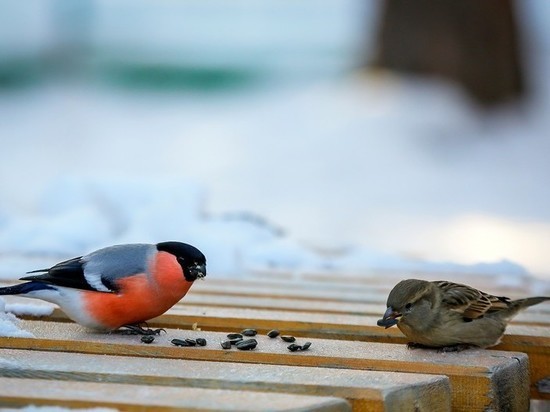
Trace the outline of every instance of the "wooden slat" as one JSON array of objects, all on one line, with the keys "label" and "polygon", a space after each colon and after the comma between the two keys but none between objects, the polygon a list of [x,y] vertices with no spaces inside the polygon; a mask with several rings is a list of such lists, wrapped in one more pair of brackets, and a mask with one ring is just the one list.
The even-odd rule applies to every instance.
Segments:
[{"label": "wooden slat", "polygon": [[73,408],[96,407],[122,408],[127,411],[174,411],[178,410],[197,411],[280,411],[297,410],[325,412],[346,412],[351,410],[350,405],[345,400],[336,398],[286,394],[192,388],[137,385],[110,383],[59,381],[39,379],[0,378],[0,406],[9,407],[17,407],[29,405],[49,406],[53,405]]},{"label": "wooden slat", "polygon": [[[381,317],[385,310],[385,305],[380,303],[376,304],[352,302],[327,302],[312,300],[302,300],[298,298],[292,299],[281,299],[250,297],[226,296],[203,294],[195,294],[191,293],[178,304],[185,306],[198,306],[269,310],[296,312],[303,312],[337,314]],[[518,324],[535,325],[550,325],[550,302],[527,309],[512,319],[512,323]]]},{"label": "wooden slat", "polygon": [[[224,296],[247,297],[278,299],[296,299],[304,301],[338,302],[355,303],[365,303],[385,305],[391,287],[386,289],[349,285],[344,288],[339,284],[328,283],[319,285],[312,282],[293,282],[254,281],[244,278],[230,281],[219,279],[195,283],[189,295],[201,294]],[[500,290],[496,287],[481,288],[491,294],[502,294],[514,299],[529,296],[533,293],[505,290]],[[538,311],[550,312],[550,305],[548,303],[538,305]],[[318,285],[313,287],[308,285]]]},{"label": "wooden slat", "polygon": [[183,360],[78,354],[74,353],[0,349],[0,376],[20,378],[112,382],[146,385],[179,386],[218,389],[264,391],[345,398],[350,402],[354,411],[392,411],[415,412],[419,409],[441,412],[450,411],[451,397],[449,379],[444,376],[403,373],[395,373],[306,367]]},{"label": "wooden slat", "polygon": [[[256,336],[259,346],[253,351],[224,350],[215,343],[223,339],[225,333],[171,330],[156,339],[154,344],[146,345],[139,342],[139,338],[117,334],[96,334],[87,332],[78,325],[66,323],[31,321],[23,321],[22,326],[38,338],[0,338],[0,347],[9,348],[124,355],[199,360],[305,366],[422,373],[428,373],[448,376],[451,382],[453,410],[463,411],[482,410],[526,410],[529,402],[528,357],[523,353],[476,350],[450,354],[443,354],[432,351],[411,351],[400,345],[345,341],[311,339],[312,345],[309,351],[291,353],[286,348],[287,344],[279,339],[271,339],[265,336]],[[171,345],[169,341],[175,337],[200,337],[206,338],[210,344],[205,347],[182,348]]]},{"label": "wooden slat", "polygon": [[[375,273],[364,274],[302,273],[298,275],[294,275],[289,279],[298,278],[303,281],[331,284],[336,280],[347,284],[354,285],[385,287],[389,285],[390,288],[402,279],[413,278],[427,280],[446,280],[473,286],[492,294],[506,294],[514,296],[523,297],[531,295],[533,289],[537,289],[540,295],[550,295],[550,282],[544,280],[527,277],[517,279],[517,282],[509,283],[501,283],[497,277],[491,275],[458,273],[422,273],[407,271],[392,272],[390,271],[379,271]],[[282,273],[264,273],[258,271],[253,275],[259,279],[286,278]]]},{"label": "wooden slat", "polygon": [[329,288],[313,289],[300,288],[290,283],[283,288],[274,288],[268,285],[264,286],[254,284],[250,284],[243,280],[239,280],[241,281],[221,284],[218,282],[195,282],[192,289],[193,293],[203,294],[204,293],[222,295],[266,297],[273,298],[298,298],[304,300],[312,300],[356,302],[386,303],[387,294],[374,291],[370,291],[352,290],[335,292]]},{"label": "wooden slat", "polygon": [[[349,315],[263,310],[177,305],[164,314],[151,320],[148,324],[160,327],[181,327],[186,328],[197,322],[201,328],[212,330],[239,330],[250,326],[262,331],[278,328],[304,336],[340,339],[363,340],[382,342],[399,343],[406,342],[405,338],[397,328],[385,329],[377,326],[376,322],[380,317],[368,316]],[[512,339],[516,342],[528,340],[534,337],[539,338],[537,342],[550,344],[550,327],[544,326],[529,326],[512,324],[508,326],[506,336],[518,336]],[[57,321],[68,321],[66,315],[59,309],[54,309],[53,314],[45,318]]]},{"label": "wooden slat", "polygon": [[[234,296],[229,295],[225,296],[221,295],[199,294],[189,293],[184,299],[177,304],[176,308],[181,305],[185,307],[195,306],[202,307],[211,307],[284,311],[326,314],[366,316],[380,318],[385,310],[385,304],[360,303],[356,302],[327,302],[315,300],[286,299]],[[541,326],[550,325],[550,302],[534,306],[520,313],[511,320],[513,324],[537,325]],[[15,304],[21,314],[26,305],[55,307],[56,306],[40,300],[24,298],[17,296],[3,296],[7,305],[6,310],[10,312],[10,307]],[[22,314],[30,314],[31,310]]]},{"label": "wooden slat", "polygon": [[467,284],[495,295],[503,295],[513,298],[520,298],[533,295],[533,289],[537,290],[536,295],[550,295],[550,281],[537,280],[527,278],[519,280],[519,284],[510,285],[500,284],[491,276],[471,276],[456,274],[450,277],[443,274],[406,274],[402,273],[387,277],[381,276],[375,277],[359,276],[335,273],[318,276],[303,274],[290,277],[283,277],[279,274],[261,277],[257,275],[228,279],[212,277],[204,281],[213,287],[232,286],[241,286],[248,289],[258,287],[262,288],[296,290],[329,290],[334,293],[347,292],[360,292],[368,294],[379,293],[387,296],[395,284],[406,278],[414,278],[426,280],[448,280],[460,283]]}]

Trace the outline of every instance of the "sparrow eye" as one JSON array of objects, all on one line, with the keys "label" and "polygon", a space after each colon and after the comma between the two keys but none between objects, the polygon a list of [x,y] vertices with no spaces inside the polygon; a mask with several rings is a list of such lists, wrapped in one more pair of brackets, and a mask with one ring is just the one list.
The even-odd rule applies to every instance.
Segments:
[{"label": "sparrow eye", "polygon": [[412,305],[411,303],[407,303],[405,306],[406,311],[407,310],[410,310],[412,306]]}]

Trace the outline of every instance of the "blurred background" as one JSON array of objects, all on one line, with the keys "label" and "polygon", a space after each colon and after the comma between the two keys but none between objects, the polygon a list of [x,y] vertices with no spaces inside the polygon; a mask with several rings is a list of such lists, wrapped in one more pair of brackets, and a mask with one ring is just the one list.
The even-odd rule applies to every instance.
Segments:
[{"label": "blurred background", "polygon": [[371,274],[384,270],[496,274],[503,283],[527,276],[550,280],[550,161],[550,4],[545,0],[465,2],[422,0],[411,6],[405,1],[317,0],[79,0],[0,1],[0,274],[12,279],[27,270],[115,243],[179,240],[193,244],[206,252],[212,276],[240,275],[253,270],[330,271]]}]

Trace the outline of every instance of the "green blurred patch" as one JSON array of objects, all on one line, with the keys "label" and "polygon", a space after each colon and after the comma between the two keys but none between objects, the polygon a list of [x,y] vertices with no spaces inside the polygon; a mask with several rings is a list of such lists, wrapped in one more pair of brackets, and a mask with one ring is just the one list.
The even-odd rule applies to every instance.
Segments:
[{"label": "green blurred patch", "polygon": [[0,60],[0,89],[12,89],[36,84],[43,76],[43,71],[40,69],[42,61],[30,60]]},{"label": "green blurred patch", "polygon": [[173,91],[184,90],[211,91],[248,87],[258,80],[259,74],[251,70],[229,68],[193,67],[182,67],[151,65],[116,65],[104,69],[102,74],[111,82],[125,87],[138,89],[175,90]]}]

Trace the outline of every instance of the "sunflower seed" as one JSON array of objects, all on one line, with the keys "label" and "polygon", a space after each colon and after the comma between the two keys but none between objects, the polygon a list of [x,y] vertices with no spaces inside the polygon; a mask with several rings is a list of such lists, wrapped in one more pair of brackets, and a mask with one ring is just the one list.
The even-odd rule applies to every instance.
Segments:
[{"label": "sunflower seed", "polygon": [[186,341],[189,345],[190,346],[196,346],[197,342],[195,340],[191,339],[185,339],[185,343]]},{"label": "sunflower seed", "polygon": [[141,342],[148,344],[152,343],[155,339],[154,336],[148,335],[146,335],[141,337]]},{"label": "sunflower seed", "polygon": [[303,351],[309,349],[309,347],[310,347],[312,343],[308,341],[309,342],[305,342],[301,347],[302,352]]},{"label": "sunflower seed", "polygon": [[286,342],[295,342],[295,337],[288,335],[281,335],[281,339]]},{"label": "sunflower seed", "polygon": [[255,348],[257,346],[258,342],[254,339],[246,339],[248,340],[244,340],[236,344],[237,349],[242,350],[251,350]]},{"label": "sunflower seed", "polygon": [[267,333],[267,337],[274,338],[280,335],[280,332],[277,330],[272,330]]},{"label": "sunflower seed", "polygon": [[172,339],[171,342],[173,345],[185,347],[191,346],[192,345],[185,340],[177,339]]},{"label": "sunflower seed", "polygon": [[257,333],[258,332],[254,329],[245,329],[241,331],[241,333],[242,335],[250,337],[251,336],[255,336]]},{"label": "sunflower seed", "polygon": [[225,349],[230,349],[231,347],[231,342],[227,340],[226,341],[222,341],[221,344],[222,348]]},{"label": "sunflower seed", "polygon": [[301,346],[293,343],[293,344],[290,345],[286,348],[290,351],[293,352],[297,351],[301,349]]},{"label": "sunflower seed", "polygon": [[243,339],[243,335],[238,333],[231,333],[227,335],[227,338],[232,340],[235,339]]},{"label": "sunflower seed", "polygon": [[202,338],[197,338],[196,341],[197,345],[202,346],[206,346],[207,344],[207,343],[206,339]]}]

